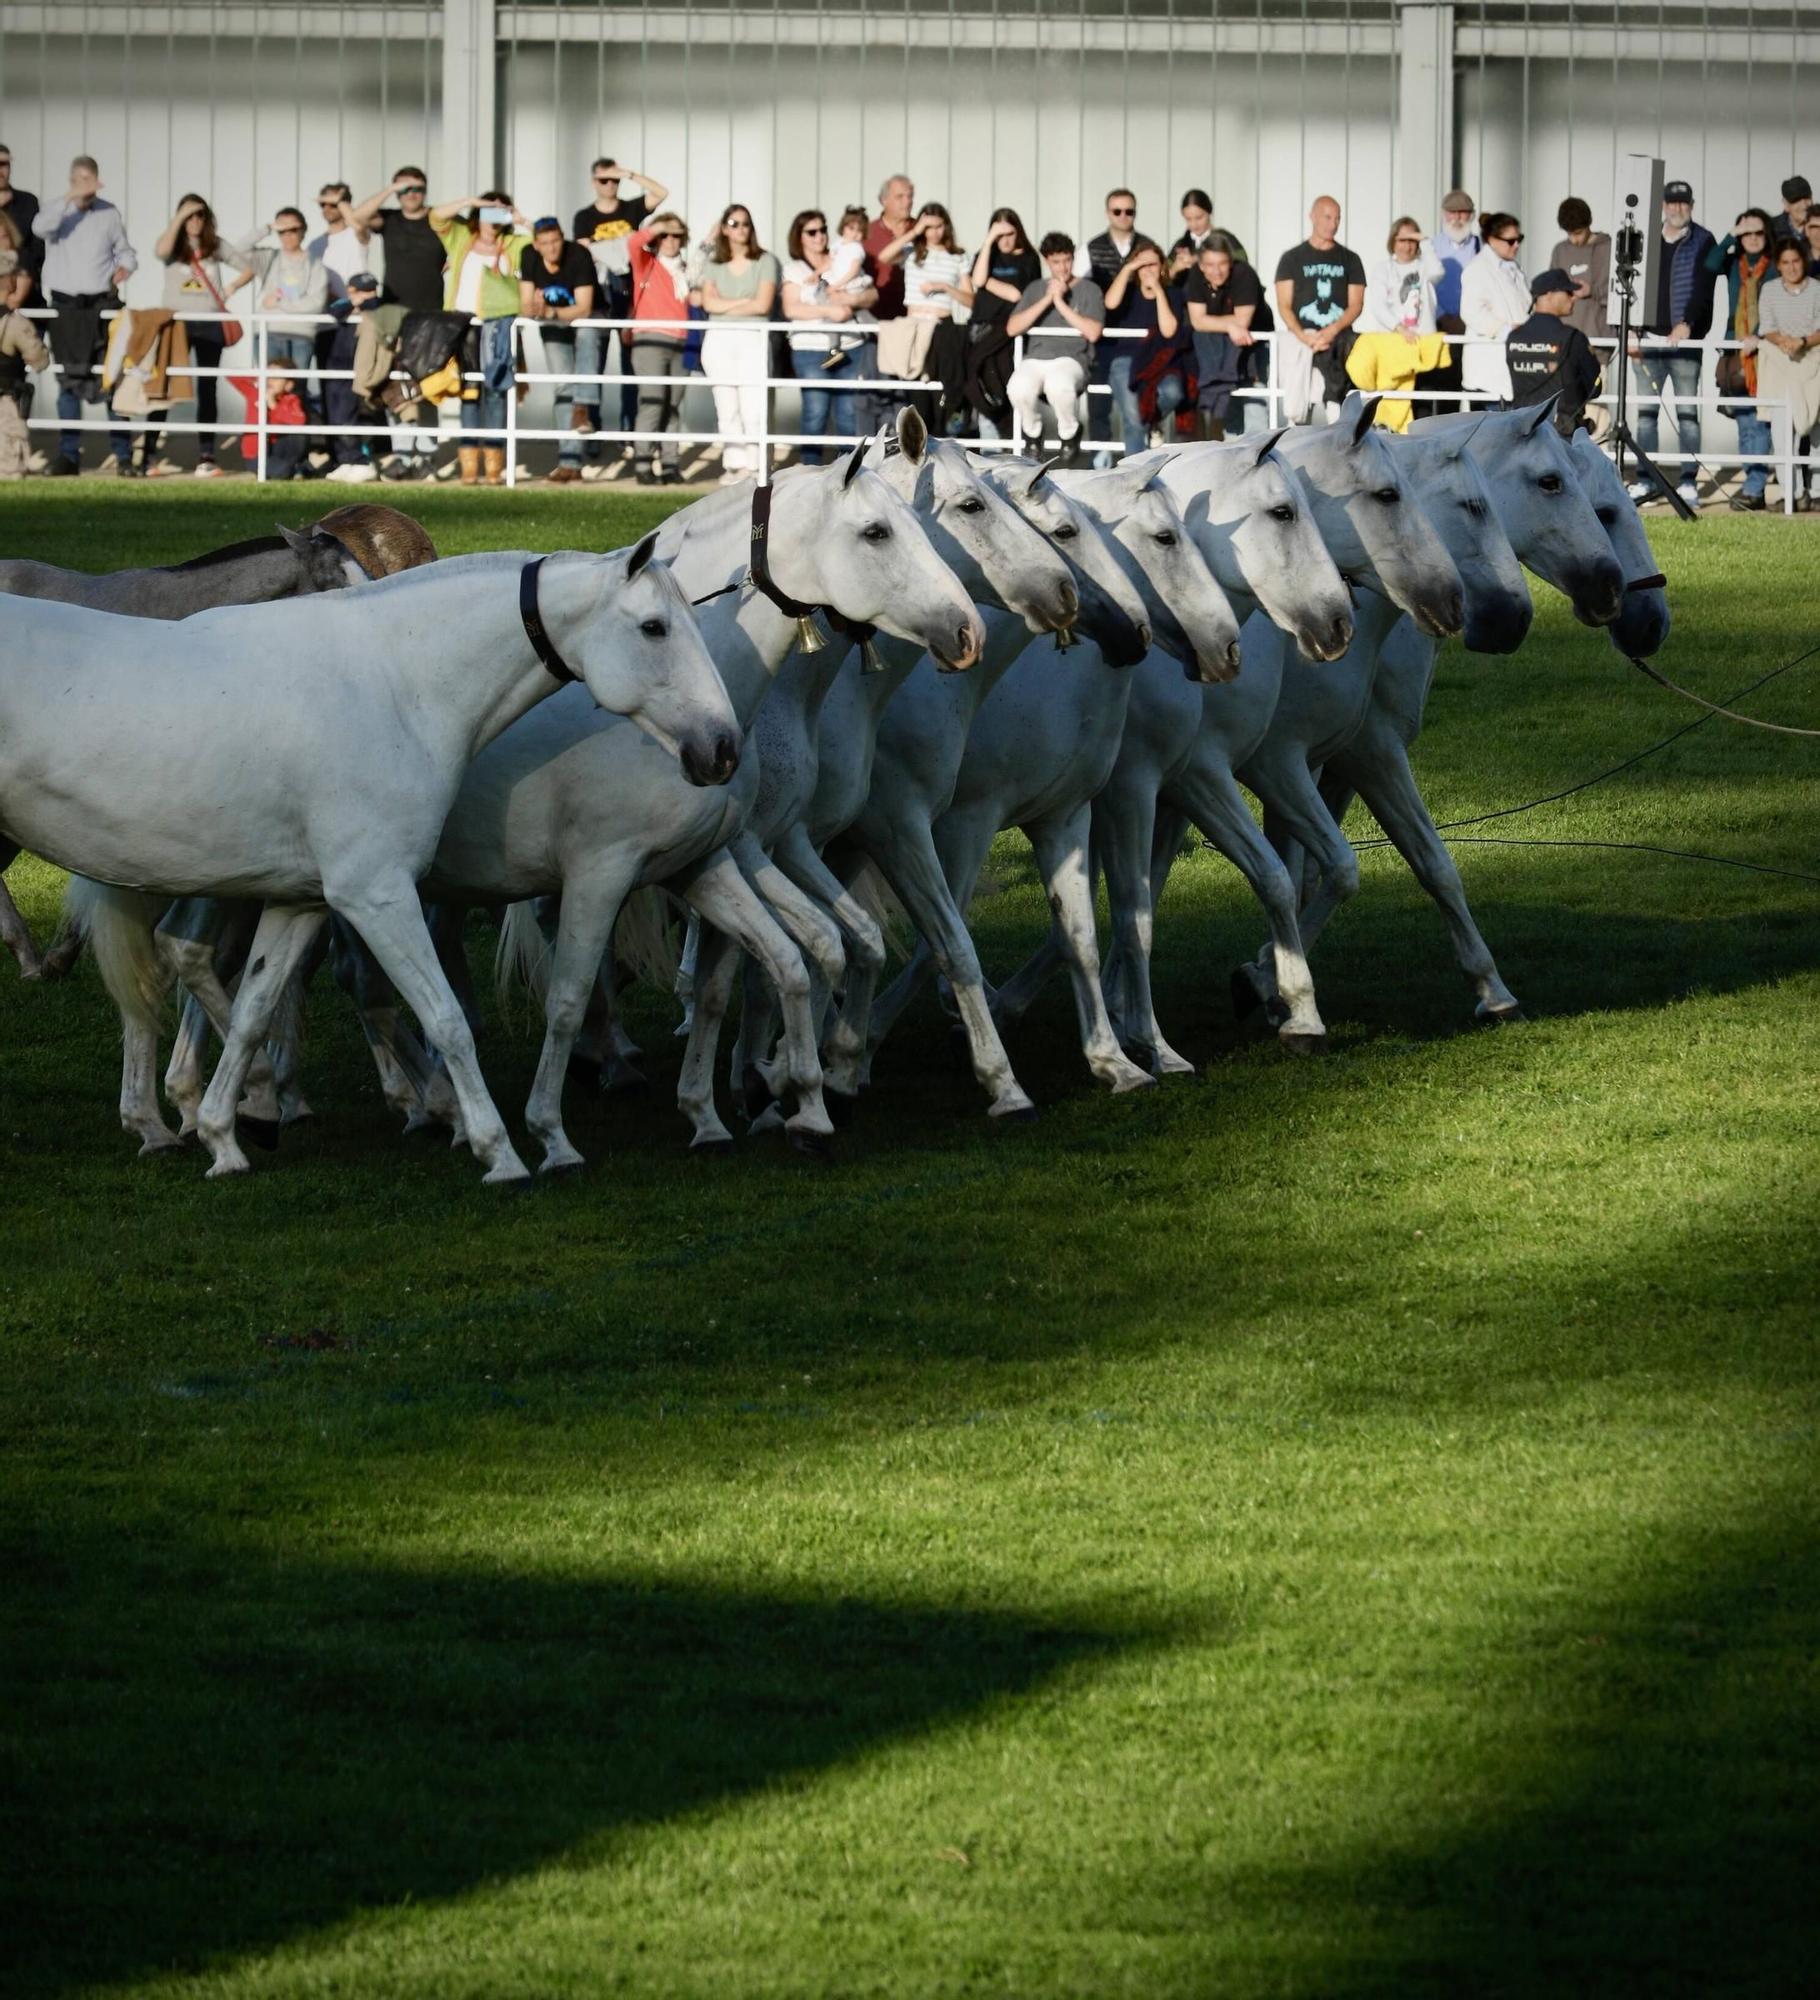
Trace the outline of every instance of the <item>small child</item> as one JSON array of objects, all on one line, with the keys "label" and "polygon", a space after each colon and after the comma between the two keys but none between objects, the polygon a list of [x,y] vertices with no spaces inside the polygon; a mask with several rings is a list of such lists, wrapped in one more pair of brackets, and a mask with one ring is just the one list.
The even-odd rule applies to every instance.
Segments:
[{"label": "small child", "polygon": [[[32,323],[18,312],[0,313],[0,479],[19,479],[31,471],[32,446],[26,422],[34,387],[25,380],[26,371],[41,372],[50,365],[51,354]],[[0,286],[19,270],[18,252],[0,248]]]},{"label": "small child", "polygon": [[[316,477],[306,458],[308,415],[294,378],[281,374],[269,374],[265,379],[266,401],[266,475],[269,480]],[[256,377],[229,376],[229,385],[244,398],[248,424],[255,422]],[[251,428],[240,440],[242,453],[250,467],[258,464],[258,434]]]},{"label": "small child", "polygon": [[[865,270],[865,238],[870,222],[864,206],[848,205],[841,215],[836,242],[831,247],[829,265],[822,277],[822,286],[830,297],[843,291],[857,293],[868,289],[870,281]],[[837,336],[822,364],[823,369],[831,372],[844,367],[848,353],[863,345],[866,335],[849,333]]]}]

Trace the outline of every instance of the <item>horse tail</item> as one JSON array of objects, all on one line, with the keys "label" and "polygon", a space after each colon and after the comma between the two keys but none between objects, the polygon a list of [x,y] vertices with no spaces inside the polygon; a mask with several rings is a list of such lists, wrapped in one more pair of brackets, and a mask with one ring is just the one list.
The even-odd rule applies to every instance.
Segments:
[{"label": "horse tail", "polygon": [[674,991],[682,960],[681,944],[668,893],[658,888],[640,888],[628,895],[621,907],[614,932],[614,955],[629,971],[666,995]]},{"label": "horse tail", "polygon": [[155,925],[170,900],[108,886],[73,875],[66,890],[61,933],[87,939],[105,989],[128,1023],[157,1032],[163,1022],[164,1004],[171,982],[156,948]]},{"label": "horse tail", "polygon": [[876,864],[867,859],[848,885],[850,893],[861,907],[878,925],[889,955],[896,960],[908,960],[913,949],[916,933],[912,919]]},{"label": "horse tail", "polygon": [[495,995],[502,1018],[509,1018],[512,989],[520,985],[529,991],[540,1010],[547,996],[552,954],[538,917],[536,901],[528,900],[510,904],[500,925],[494,965]]}]

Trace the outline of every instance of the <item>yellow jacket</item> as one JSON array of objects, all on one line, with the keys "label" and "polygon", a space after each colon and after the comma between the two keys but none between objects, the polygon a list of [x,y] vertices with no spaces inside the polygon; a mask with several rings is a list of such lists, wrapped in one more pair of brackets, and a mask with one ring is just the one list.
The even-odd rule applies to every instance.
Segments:
[{"label": "yellow jacket", "polygon": [[[1449,351],[1445,338],[1438,334],[1421,334],[1412,342],[1400,332],[1368,332],[1356,338],[1346,363],[1349,379],[1364,392],[1412,388],[1417,374],[1444,366]],[[1412,419],[1412,405],[1407,401],[1386,399],[1378,404],[1374,422],[1399,433],[1407,429]],[[1433,413],[1426,405],[1421,414]]]}]

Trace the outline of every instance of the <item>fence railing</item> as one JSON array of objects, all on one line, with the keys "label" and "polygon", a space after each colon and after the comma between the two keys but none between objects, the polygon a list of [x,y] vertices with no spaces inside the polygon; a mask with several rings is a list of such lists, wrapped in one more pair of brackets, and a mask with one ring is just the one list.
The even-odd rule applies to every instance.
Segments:
[{"label": "fence railing", "polygon": [[[253,401],[240,421],[218,416],[213,423],[170,418],[163,409],[144,414],[107,413],[92,418],[32,415],[29,429],[75,433],[249,434],[255,439],[254,472],[265,480],[273,437],[291,436],[297,427],[270,424],[267,397],[272,378],[353,381],[355,370],[273,357],[271,340],[297,334],[300,327],[339,328],[343,316],[178,311],[179,323],[241,322],[252,347],[251,366],[180,366],[166,372],[191,379],[251,380]],[[584,445],[622,444],[653,449],[731,445],[753,458],[758,479],[768,478],[774,450],[849,446],[862,440],[859,433],[789,431],[773,423],[772,396],[783,391],[897,398],[938,393],[938,382],[865,373],[820,383],[774,374],[740,377],[742,386],[766,391],[756,432],[733,435],[722,429],[625,429],[602,425],[578,436]],[[530,387],[649,390],[659,381],[677,392],[714,385],[716,379],[700,372],[659,378],[627,372],[529,369],[518,356],[524,330],[542,333],[549,321],[514,317],[512,390],[503,390],[504,422],[490,426],[463,423],[457,435],[463,442],[503,447],[506,485],[519,483],[522,445],[550,443],[575,445],[577,432],[519,422],[519,399]],[[1788,422],[1773,423],[1784,404],[1717,391],[1686,397],[1669,380],[1659,391],[1640,385],[1625,399],[1633,411],[1658,404],[1669,408],[1671,428],[1688,408],[1734,421],[1733,411],[1745,406],[1780,435],[1769,453],[1716,450],[1702,442],[1694,456],[1708,468],[1763,466],[1777,475],[1785,513],[1794,510],[1801,444]],[[863,368],[870,334],[864,323],[795,320],[671,321],[592,318],[561,323],[565,341],[582,332],[609,335],[670,333],[682,340],[710,332],[769,342],[770,336],[868,335],[855,351]],[[1284,422],[1282,357],[1294,337],[1277,328],[1250,343],[1267,354],[1267,380],[1234,388],[1231,401],[1243,411],[1262,405],[1264,430]],[[328,424],[313,414],[305,432],[311,440],[370,439],[408,445],[444,428],[439,409],[436,423]],[[1485,402],[1484,392],[1411,386],[1386,388],[1385,398],[1444,411]],[[1736,339],[1671,344],[1646,334],[1639,342],[1645,354],[1706,356],[1743,349]],[[1019,450],[1017,438],[995,435],[995,427],[961,434],[962,441],[983,452]],[[1027,341],[1079,338],[1067,330],[1034,328],[1013,339],[1014,367],[1025,359]],[[1081,446],[1118,457],[1126,449],[1121,437],[1089,438],[1083,419]],[[1501,341],[1443,334],[1451,350],[1501,348]],[[1106,341],[1141,342],[1149,337],[1143,329],[1105,328]],[[1084,397],[1116,403],[1110,384],[1088,377]],[[1610,337],[1593,341],[1609,373],[1617,342]],[[485,378],[479,370],[464,370],[460,381],[484,392]],[[1680,462],[1679,439],[1661,447],[1658,457]],[[1611,408],[1617,400],[1608,387],[1587,404]],[[27,308],[28,319],[54,320],[55,308]],[[104,310],[104,323],[130,309]],[[47,374],[62,379],[55,361]]]}]

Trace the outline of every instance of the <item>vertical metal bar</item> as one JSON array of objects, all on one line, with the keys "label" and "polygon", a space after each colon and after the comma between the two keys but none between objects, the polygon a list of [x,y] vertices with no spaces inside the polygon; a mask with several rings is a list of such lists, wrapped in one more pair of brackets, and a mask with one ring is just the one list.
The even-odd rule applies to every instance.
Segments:
[{"label": "vertical metal bar", "polygon": [[[255,220],[264,214],[259,198],[260,154],[260,92],[255,89],[252,93],[251,138],[252,154],[252,170],[251,179]],[[251,65],[254,77],[261,75],[260,56],[260,15],[255,13],[253,23]]]},{"label": "vertical metal bar", "polygon": [[[1130,111],[1131,23],[1130,0],[1124,0],[1122,26],[1121,75],[1121,178],[1130,178]],[[1080,171],[1084,176],[1084,163]]]},{"label": "vertical metal bar", "polygon": [[1345,0],[1343,23],[1344,44],[1343,69],[1342,164],[1342,207],[1344,214],[1351,217],[1352,203],[1350,188],[1350,158],[1352,127],[1352,43],[1353,37],[1352,0]]},{"label": "vertical metal bar", "polygon": [[1486,63],[1487,25],[1487,0],[1480,0],[1480,26],[1478,114],[1478,139],[1477,184],[1481,206],[1487,202],[1485,167],[1485,139],[1488,120],[1487,72]]},{"label": "vertical metal bar", "polygon": [[1531,214],[1529,180],[1530,72],[1530,43],[1531,33],[1530,0],[1523,0],[1523,52],[1521,70],[1521,121],[1519,129],[1519,168],[1518,183],[1523,214]]},{"label": "vertical metal bar", "polygon": [[345,164],[346,152],[345,127],[346,87],[345,78],[346,20],[345,5],[337,4],[336,84],[336,115],[337,139],[335,175],[352,179]]},{"label": "vertical metal bar", "polygon": [[268,337],[263,309],[253,317],[255,356],[254,388],[255,394],[254,424],[256,441],[255,471],[257,480],[262,483],[266,480],[268,439],[267,412]]},{"label": "vertical metal bar", "polygon": [[[903,75],[902,88],[904,127],[902,158],[904,171],[910,171],[910,137],[911,125],[910,112],[911,90],[911,34],[912,28],[910,0],[904,0],[902,13],[903,53]],[[952,187],[946,193],[951,203],[954,197]]]},{"label": "vertical metal bar", "polygon": [[[1748,107],[1754,104],[1754,52],[1755,44],[1754,9],[1750,0],[1746,0],[1746,66],[1744,104]],[[1754,151],[1755,120],[1748,115],[1743,119],[1746,139],[1746,187],[1754,191],[1756,184],[1753,155]],[[1615,81],[1615,61],[1614,57],[1614,85]]]},{"label": "vertical metal bar", "polygon": [[1165,115],[1165,182],[1172,180],[1174,171],[1173,135],[1175,107],[1174,77],[1175,31],[1174,0],[1167,0],[1166,8]]},{"label": "vertical metal bar", "polygon": [[131,100],[130,89],[134,71],[133,54],[133,13],[129,8],[125,18],[124,38],[121,47],[121,108],[122,132],[121,187],[129,190],[133,187],[131,141]]},{"label": "vertical metal bar", "polygon": [[1658,0],[1657,102],[1657,123],[1655,153],[1660,156],[1664,153],[1665,117],[1666,47],[1666,11],[1664,0]]},{"label": "vertical metal bar", "polygon": [[781,85],[780,66],[781,18],[781,0],[773,0],[771,28],[771,177],[773,210],[777,210],[780,187],[780,167],[781,161],[779,108]]},{"label": "vertical metal bar", "polygon": [[1570,36],[1567,41],[1567,70],[1565,95],[1566,111],[1566,180],[1570,191],[1576,190],[1578,185],[1574,171],[1574,146],[1576,121],[1575,92],[1577,69],[1576,55],[1577,37]]},{"label": "vertical metal bar", "polygon": [[999,0],[991,0],[992,24],[988,64],[989,133],[989,186],[995,189],[999,186],[997,161],[998,113],[997,61],[999,38]]},{"label": "vertical metal bar", "polygon": [[[216,83],[217,42],[216,37],[216,7],[211,0],[209,11],[208,50],[208,72],[210,115],[208,122],[209,145],[208,150],[208,197],[212,202],[218,191],[218,182],[216,178],[216,120],[214,108],[218,102]],[[253,206],[256,217],[258,210],[256,182],[253,188]]]},{"label": "vertical metal bar", "polygon": [[694,36],[684,28],[683,53],[684,174],[683,179],[685,209],[687,213],[692,186],[693,144],[693,79],[691,55]]},{"label": "vertical metal bar", "polygon": [[[640,128],[641,158],[648,164],[649,145],[648,130],[649,110],[649,8],[641,5],[640,58]],[[600,148],[604,152],[604,128]]]},{"label": "vertical metal bar", "polygon": [[948,64],[946,99],[946,186],[955,187],[953,146],[954,132],[955,5],[955,0],[948,0],[947,60]]},{"label": "vertical metal bar", "polygon": [[1299,129],[1298,134],[1298,172],[1301,198],[1305,203],[1310,196],[1307,183],[1308,75],[1308,51],[1309,25],[1308,0],[1301,0],[1298,64]]},{"label": "vertical metal bar", "polygon": [[[292,190],[289,200],[300,201],[304,194],[304,180],[302,166],[304,105],[300,95],[294,100],[294,129]],[[294,14],[293,52],[293,75],[300,78],[304,77],[302,15],[300,10]]]},{"label": "vertical metal bar", "polygon": [[[816,0],[817,20],[814,73],[815,77],[815,177],[814,186],[818,194],[823,187],[822,172],[822,148],[823,128],[822,107],[824,100],[822,77],[823,50],[826,38],[823,0]],[[862,191],[860,199],[869,201],[869,194]]]},{"label": "vertical metal bar", "polygon": [[1254,86],[1253,97],[1254,163],[1254,204],[1252,246],[1257,246],[1262,240],[1262,145],[1265,100],[1263,74],[1265,34],[1263,0],[1255,0]]},{"label": "vertical metal bar", "polygon": [[[432,119],[431,73],[433,67],[430,52],[435,43],[430,31],[432,8],[432,0],[420,0],[422,25],[417,44],[422,64],[422,112],[421,159],[426,175],[431,152]],[[447,106],[443,111],[446,119]]]},{"label": "vertical metal bar", "polygon": [[81,97],[80,128],[82,149],[85,153],[93,152],[89,132],[89,67],[90,33],[89,8],[86,0],[84,0],[81,21],[79,72]]}]

